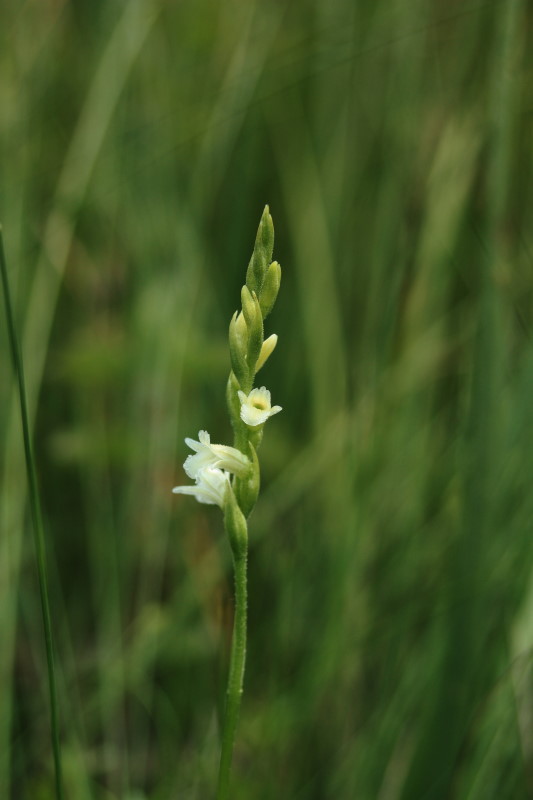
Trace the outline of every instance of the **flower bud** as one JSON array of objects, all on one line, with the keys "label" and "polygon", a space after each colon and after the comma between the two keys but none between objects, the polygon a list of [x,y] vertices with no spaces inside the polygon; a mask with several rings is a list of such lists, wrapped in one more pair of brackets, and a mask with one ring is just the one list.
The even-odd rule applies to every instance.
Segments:
[{"label": "flower bud", "polygon": [[256,374],[261,368],[267,360],[277,345],[278,337],[276,334],[271,334],[263,343],[260,354],[255,367]]},{"label": "flower bud", "polygon": [[267,205],[264,210],[257,232],[253,253],[247,269],[246,284],[251,293],[253,291],[259,292],[262,287],[268,266],[271,260],[272,256],[274,241],[274,231],[272,219]]},{"label": "flower bud", "polygon": [[241,385],[247,385],[248,379],[248,366],[246,358],[247,346],[247,332],[246,323],[242,314],[235,312],[230,323],[229,330],[229,345],[231,362],[233,371],[237,379]]},{"label": "flower bud", "polygon": [[275,303],[279,290],[281,278],[281,268],[278,262],[274,261],[270,265],[267,270],[259,297],[260,304],[263,320],[270,313]]},{"label": "flower bud", "polygon": [[246,285],[241,288],[241,298],[243,314],[247,327],[249,328],[253,326],[256,314],[256,306],[254,301],[254,297]]},{"label": "flower bud", "polygon": [[241,404],[238,396],[238,392],[240,389],[240,385],[233,371],[231,371],[228,379],[226,391],[226,400],[232,426],[236,430],[242,427],[242,422],[240,419],[240,414]]},{"label": "flower bud", "polygon": [[246,321],[243,314],[239,311],[236,318],[236,331],[242,344],[242,347],[245,348],[247,340],[248,335],[247,330],[247,326]]},{"label": "flower bud", "polygon": [[250,380],[254,373],[255,365],[260,355],[263,343],[263,320],[259,302],[255,293],[250,294],[244,286],[252,301],[249,307],[249,312],[253,306],[253,310],[249,315],[249,324],[247,320],[248,335],[247,350],[247,362],[250,372]]}]

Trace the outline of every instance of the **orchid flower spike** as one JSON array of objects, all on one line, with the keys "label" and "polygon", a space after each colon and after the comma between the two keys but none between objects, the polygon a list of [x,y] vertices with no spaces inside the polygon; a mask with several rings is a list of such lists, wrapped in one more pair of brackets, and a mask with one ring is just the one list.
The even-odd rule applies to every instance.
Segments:
[{"label": "orchid flower spike", "polygon": [[198,473],[207,467],[213,467],[224,470],[242,477],[249,469],[251,462],[243,453],[234,447],[218,444],[211,444],[209,432],[201,430],[198,435],[199,441],[188,438],[184,439],[187,446],[196,453],[187,457],[183,465],[186,473],[193,480],[197,479]]},{"label": "orchid flower spike", "polygon": [[259,389],[255,387],[247,396],[243,391],[238,391],[238,396],[241,404],[240,417],[247,426],[254,428],[265,423],[267,419],[282,410],[282,406],[271,406],[271,396],[270,391],[263,386]]},{"label": "orchid flower spike", "polygon": [[196,476],[196,484],[192,486],[179,486],[172,489],[173,493],[193,495],[198,502],[206,504],[217,505],[223,510],[228,488],[231,492],[228,473],[220,469],[208,466],[199,470]]}]

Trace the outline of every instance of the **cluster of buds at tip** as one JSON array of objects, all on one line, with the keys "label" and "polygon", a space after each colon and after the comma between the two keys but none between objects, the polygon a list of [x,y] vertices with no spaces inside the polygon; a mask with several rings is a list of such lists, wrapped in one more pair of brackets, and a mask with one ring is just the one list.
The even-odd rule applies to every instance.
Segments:
[{"label": "cluster of buds at tip", "polygon": [[273,351],[277,343],[277,335],[273,335],[264,340],[264,321],[274,306],[280,286],[281,278],[281,267],[277,261],[271,261],[274,242],[274,232],[272,219],[267,205],[264,211],[258,229],[253,253],[249,263],[246,275],[246,282],[241,291],[241,300],[242,310],[235,312],[230,324],[229,341],[232,370],[239,384],[239,389],[247,394],[252,390],[255,374],[264,364]]},{"label": "cluster of buds at tip", "polygon": [[261,441],[264,424],[272,416],[282,410],[280,406],[271,406],[271,394],[266,387],[253,388],[254,378],[275,349],[278,338],[275,333],[264,339],[264,321],[275,304],[281,282],[281,267],[277,261],[271,261],[274,243],[274,232],[272,219],[267,205],[264,210],[258,229],[253,252],[246,274],[246,282],[241,291],[241,309],[235,312],[229,325],[229,348],[232,369],[227,386],[227,403],[235,438],[234,446],[211,444],[210,437],[206,431],[199,431],[198,440],[186,438],[186,444],[195,452],[185,459],[184,471],[196,483],[192,486],[178,486],[173,491],[177,493],[194,495],[199,502],[219,505],[224,511],[226,527],[234,554],[247,543],[242,541],[246,534],[246,518],[255,504],[259,490],[259,467],[256,450]]}]

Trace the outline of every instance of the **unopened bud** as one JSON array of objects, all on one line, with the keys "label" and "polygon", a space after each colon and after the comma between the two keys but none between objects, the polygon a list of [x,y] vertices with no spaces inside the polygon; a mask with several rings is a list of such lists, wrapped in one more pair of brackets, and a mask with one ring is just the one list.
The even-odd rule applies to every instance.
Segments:
[{"label": "unopened bud", "polygon": [[262,288],[259,297],[261,310],[264,320],[271,311],[276,300],[280,286],[281,276],[281,268],[278,262],[274,261],[270,265],[267,270]]},{"label": "unopened bud", "polygon": [[276,334],[271,334],[263,343],[260,354],[255,367],[256,374],[261,368],[267,360],[277,345],[278,337]]},{"label": "unopened bud", "polygon": [[241,387],[233,371],[231,371],[228,380],[226,388],[226,400],[232,426],[235,431],[242,426],[242,422],[240,418],[240,412],[241,404],[238,396],[238,392],[241,388]]},{"label": "unopened bud", "polygon": [[248,367],[246,358],[247,346],[247,332],[246,323],[242,315],[235,312],[230,323],[229,330],[229,345],[231,362],[233,371],[237,379],[241,385],[247,385],[248,377]]},{"label": "unopened bud", "polygon": [[241,298],[243,313],[248,328],[253,326],[256,313],[256,305],[252,294],[246,285],[241,288]]},{"label": "unopened bud", "polygon": [[247,325],[248,331],[247,354],[247,362],[250,372],[250,376],[253,376],[255,365],[260,355],[263,343],[263,319],[258,299],[254,291],[250,296],[252,301],[253,311],[250,315],[250,321]]},{"label": "unopened bud", "polygon": [[248,337],[246,320],[242,312],[238,312],[237,315],[235,324],[236,326],[236,332],[243,348],[247,347],[246,346],[247,338]]},{"label": "unopened bud", "polygon": [[251,292],[254,291],[258,293],[261,289],[264,281],[267,269],[272,257],[274,242],[274,231],[272,218],[267,204],[264,209],[257,233],[253,253],[247,269],[246,284]]}]

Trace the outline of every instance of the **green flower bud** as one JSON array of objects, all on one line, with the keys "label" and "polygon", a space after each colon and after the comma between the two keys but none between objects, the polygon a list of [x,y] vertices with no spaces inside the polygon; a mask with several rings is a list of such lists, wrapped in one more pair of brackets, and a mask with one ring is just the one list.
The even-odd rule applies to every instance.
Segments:
[{"label": "green flower bud", "polygon": [[248,535],[246,519],[238,504],[234,492],[229,485],[225,495],[224,512],[224,523],[234,558],[238,560],[246,555],[248,543]]},{"label": "green flower bud", "polygon": [[263,320],[270,313],[275,303],[279,290],[281,278],[281,268],[278,262],[274,261],[268,267],[259,297],[260,304]]},{"label": "green flower bud", "polygon": [[247,286],[243,286],[241,290],[241,298],[243,314],[248,328],[252,327],[256,313],[256,306],[254,302],[254,298]]},{"label": "green flower bud", "polygon": [[239,337],[242,343],[242,345],[244,348],[248,338],[247,325],[244,316],[241,312],[238,312],[236,319],[236,330]]},{"label": "green flower bud", "polygon": [[272,219],[267,205],[264,210],[258,229],[255,242],[253,254],[249,263],[246,276],[246,284],[251,293],[254,291],[257,293],[261,290],[268,267],[272,257],[274,242],[274,231]]},{"label": "green flower bud", "polygon": [[249,307],[249,311],[253,308],[251,313],[247,322],[248,333],[247,354],[247,362],[250,372],[250,383],[254,373],[256,363],[260,355],[263,344],[263,319],[258,299],[254,291],[251,295],[245,287],[243,287],[248,293],[252,302]]},{"label": "green flower bud", "polygon": [[235,375],[241,386],[247,386],[249,369],[246,358],[247,348],[247,330],[246,323],[242,314],[235,312],[230,323],[229,330],[229,345],[232,368]]}]

